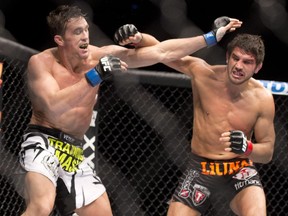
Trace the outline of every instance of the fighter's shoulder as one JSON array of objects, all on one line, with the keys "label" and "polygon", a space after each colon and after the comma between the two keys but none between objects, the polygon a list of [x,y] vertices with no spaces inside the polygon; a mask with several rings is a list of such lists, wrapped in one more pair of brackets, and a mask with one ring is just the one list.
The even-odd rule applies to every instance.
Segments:
[{"label": "fighter's shoulder", "polygon": [[197,69],[198,70],[204,69],[208,69],[212,66],[210,65],[203,59],[198,57],[192,56],[187,56],[182,58],[182,62],[181,64],[182,66],[191,68],[193,70]]},{"label": "fighter's shoulder", "polygon": [[273,95],[271,91],[263,86],[263,84],[258,80],[254,78],[250,78],[249,83],[249,84],[255,93],[255,96],[256,94],[257,98],[261,98],[262,100],[266,98],[266,99],[270,100],[273,99]]},{"label": "fighter's shoulder", "polygon": [[36,62],[41,61],[43,63],[51,63],[51,61],[56,61],[56,57],[55,52],[56,52],[56,48],[50,48],[48,49],[47,49],[41,52],[35,54],[30,57],[29,62],[38,61]]},{"label": "fighter's shoulder", "polygon": [[54,63],[58,61],[55,54],[55,50],[53,49],[48,49],[38,53],[31,56],[28,62],[28,73],[31,74],[38,73],[36,72],[40,70],[43,71],[49,71],[52,65],[54,65]]},{"label": "fighter's shoulder", "polygon": [[263,91],[263,90],[265,91],[266,89],[259,80],[256,79],[252,77],[249,79],[249,85],[256,90]]},{"label": "fighter's shoulder", "polygon": [[221,64],[217,65],[211,65],[207,64],[206,66],[210,68],[210,69],[216,73],[226,73],[227,65],[219,65]]}]

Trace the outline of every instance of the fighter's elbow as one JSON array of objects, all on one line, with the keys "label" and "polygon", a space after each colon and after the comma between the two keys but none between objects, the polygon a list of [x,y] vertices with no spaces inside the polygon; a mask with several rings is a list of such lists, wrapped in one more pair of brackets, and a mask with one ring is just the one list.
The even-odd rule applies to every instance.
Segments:
[{"label": "fighter's elbow", "polygon": [[264,158],[262,163],[265,164],[267,164],[271,162],[273,158],[273,150],[269,152]]},{"label": "fighter's elbow", "polygon": [[166,53],[162,53],[160,56],[160,62],[166,64],[164,63],[172,62],[180,58],[178,57],[171,52],[164,52]]}]

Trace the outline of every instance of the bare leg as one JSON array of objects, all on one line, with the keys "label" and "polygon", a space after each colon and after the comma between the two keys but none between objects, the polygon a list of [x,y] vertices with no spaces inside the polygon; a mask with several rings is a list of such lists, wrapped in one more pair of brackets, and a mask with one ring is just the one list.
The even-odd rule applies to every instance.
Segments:
[{"label": "bare leg", "polygon": [[22,215],[23,216],[48,216],[51,212],[53,209],[55,198],[56,193],[54,184],[46,177],[41,174],[34,172],[28,172],[25,177],[25,196],[27,207],[25,211]]},{"label": "bare leg", "polygon": [[167,216],[200,216],[201,214],[197,211],[185,205],[180,202],[171,202],[169,206],[169,207],[168,211]]},{"label": "bare leg", "polygon": [[266,200],[265,195],[263,189],[257,186],[249,186],[236,195],[230,204],[231,208],[235,214],[239,215],[240,216],[265,216],[267,215],[266,210]]},{"label": "bare leg", "polygon": [[113,216],[112,211],[107,193],[106,192],[90,204],[74,211],[80,216],[92,216],[90,215],[97,216]]}]

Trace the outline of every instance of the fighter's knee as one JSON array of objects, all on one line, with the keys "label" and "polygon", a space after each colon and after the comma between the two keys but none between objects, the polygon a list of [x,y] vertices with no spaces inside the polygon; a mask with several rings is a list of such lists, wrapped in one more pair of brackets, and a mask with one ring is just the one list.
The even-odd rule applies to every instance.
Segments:
[{"label": "fighter's knee", "polygon": [[53,210],[53,205],[42,202],[37,202],[39,203],[30,203],[27,207],[25,211],[22,215],[30,215],[45,216],[49,216]]}]

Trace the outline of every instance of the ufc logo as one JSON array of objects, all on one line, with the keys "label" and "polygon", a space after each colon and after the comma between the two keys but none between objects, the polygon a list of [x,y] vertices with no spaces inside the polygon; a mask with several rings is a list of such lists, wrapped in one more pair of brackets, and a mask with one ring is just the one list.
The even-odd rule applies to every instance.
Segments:
[{"label": "ufc logo", "polygon": [[107,56],[104,57],[100,59],[101,63],[102,66],[104,71],[112,71],[111,67],[109,63],[109,60]]}]

